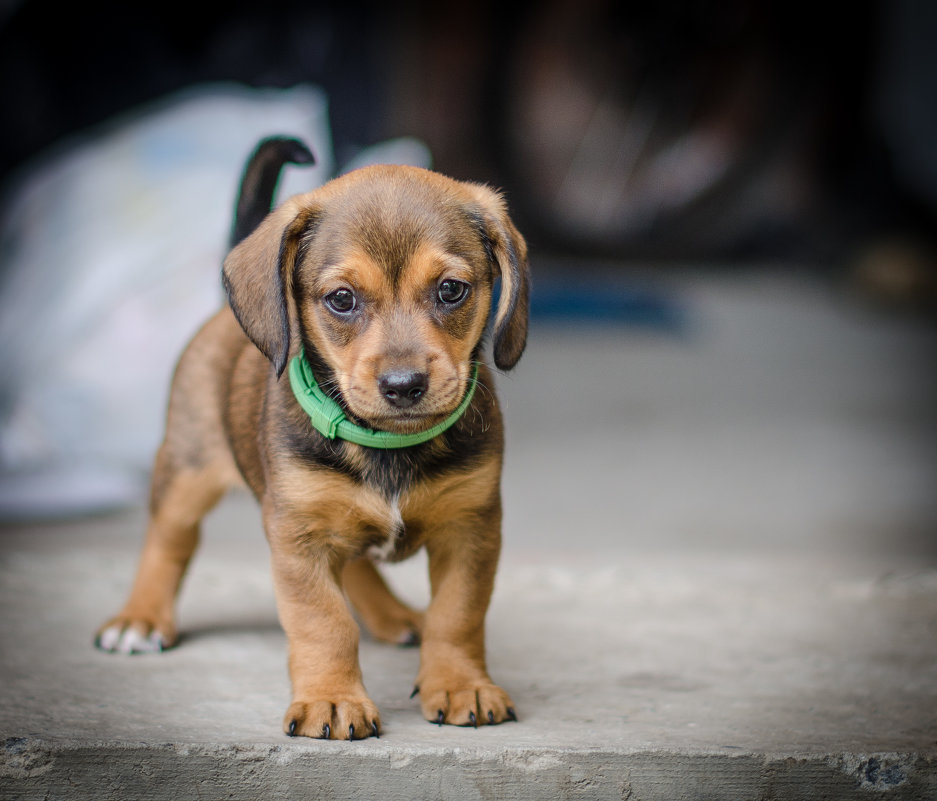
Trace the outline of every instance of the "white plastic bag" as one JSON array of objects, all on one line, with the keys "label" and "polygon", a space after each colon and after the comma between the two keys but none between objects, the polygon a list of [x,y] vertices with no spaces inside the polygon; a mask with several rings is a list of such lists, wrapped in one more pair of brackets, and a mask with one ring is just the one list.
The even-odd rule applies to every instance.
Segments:
[{"label": "white plastic bag", "polygon": [[[317,160],[314,167],[288,168],[279,188],[279,198],[316,187],[335,174],[326,96],[316,88],[303,86],[287,90],[253,90],[231,85],[212,85],[182,92],[54,155],[29,172],[9,199],[0,234],[0,498],[0,517],[49,517],[97,511],[139,501],[161,433],[171,371],[187,339],[223,301],[219,272],[230,232],[237,186],[246,159],[261,138],[271,135],[294,135],[309,145]],[[397,160],[428,167],[427,151],[418,141],[400,140],[359,155],[360,163]]]}]

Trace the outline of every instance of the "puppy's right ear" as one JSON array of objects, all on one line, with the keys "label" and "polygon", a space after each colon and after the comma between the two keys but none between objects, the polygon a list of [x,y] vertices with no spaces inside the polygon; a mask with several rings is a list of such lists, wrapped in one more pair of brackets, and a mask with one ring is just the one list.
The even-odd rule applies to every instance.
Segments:
[{"label": "puppy's right ear", "polygon": [[289,199],[268,215],[252,233],[231,250],[224,262],[222,276],[229,303],[239,323],[249,338],[271,362],[279,377],[286,367],[290,346],[291,319],[296,315],[292,289],[292,275],[304,236],[314,225],[318,210],[300,196]]}]

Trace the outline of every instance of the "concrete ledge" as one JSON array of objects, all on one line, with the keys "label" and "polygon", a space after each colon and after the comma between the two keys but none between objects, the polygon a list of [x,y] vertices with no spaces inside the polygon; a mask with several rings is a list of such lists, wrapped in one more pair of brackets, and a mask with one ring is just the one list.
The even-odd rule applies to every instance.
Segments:
[{"label": "concrete ledge", "polygon": [[356,745],[313,742],[267,746],[218,744],[152,746],[105,742],[70,745],[12,739],[6,742],[1,774],[5,799],[65,798],[103,800],[193,798],[208,800],[238,798],[381,798],[390,801],[470,801],[477,799],[641,799],[645,801],[680,801],[684,799],[718,799],[722,801],[832,799],[841,800],[885,798],[894,801],[929,799],[937,795],[937,764],[933,759],[897,754],[845,757],[841,755],[824,756],[689,754],[653,752],[500,749],[446,748],[408,750],[375,741]]},{"label": "concrete ledge", "polygon": [[[937,739],[935,735],[937,574],[924,570],[881,572],[881,563],[865,558],[770,553],[614,552],[611,557],[507,551],[489,619],[491,673],[513,693],[521,721],[476,730],[429,725],[409,696],[418,654],[362,639],[361,658],[367,687],[383,712],[383,737],[350,744],[286,738],[279,727],[288,699],[284,636],[277,625],[263,542],[248,498],[232,498],[208,521],[203,552],[194,565],[181,601],[182,643],[166,654],[125,657],[100,653],[91,647],[91,632],[121,599],[136,557],[142,514],[4,531],[0,594],[3,609],[0,735],[5,745],[0,776],[3,799],[351,798],[422,799],[802,799],[937,798]],[[427,591],[420,561],[392,567],[390,580],[412,601]]]}]

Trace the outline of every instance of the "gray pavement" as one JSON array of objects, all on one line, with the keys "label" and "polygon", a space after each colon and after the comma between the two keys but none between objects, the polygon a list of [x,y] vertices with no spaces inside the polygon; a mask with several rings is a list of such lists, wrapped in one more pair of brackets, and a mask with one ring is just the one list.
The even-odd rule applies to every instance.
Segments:
[{"label": "gray pavement", "polygon": [[[937,329],[921,321],[881,314],[815,282],[777,270],[735,275],[675,274],[651,285],[686,312],[680,330],[539,320],[518,370],[498,381],[507,416],[505,549],[488,625],[490,669],[516,701],[520,722],[473,730],[429,725],[409,698],[418,652],[362,641],[364,682],[383,713],[384,736],[352,744],[285,738],[279,728],[288,699],[284,638],[277,623],[259,517],[249,497],[232,496],[213,513],[180,601],[181,645],[160,656],[119,657],[92,649],[91,632],[123,600],[135,563],[144,521],[142,510],[54,524],[6,525],[0,533],[0,734],[5,741],[0,777],[2,799],[335,798],[438,799],[936,799],[937,783]],[[386,571],[399,593],[416,604],[427,600],[426,564],[419,558]]]}]

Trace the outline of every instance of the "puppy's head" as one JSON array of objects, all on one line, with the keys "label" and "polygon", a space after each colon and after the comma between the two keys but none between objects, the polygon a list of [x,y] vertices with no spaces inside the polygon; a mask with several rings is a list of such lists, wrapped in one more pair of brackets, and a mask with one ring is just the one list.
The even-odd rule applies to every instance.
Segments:
[{"label": "puppy's head", "polygon": [[498,368],[511,369],[520,357],[526,343],[529,285],[526,244],[510,220],[501,197],[484,186],[458,182],[419,168],[381,166],[354,171],[313,192],[291,198],[273,212],[226,258],[223,274],[230,305],[248,336],[281,374],[290,356],[303,346],[322,387],[344,404],[353,416],[375,429],[404,432],[424,430],[450,415],[464,396],[486,327],[495,280],[500,276],[501,288],[493,328],[493,357]]}]

